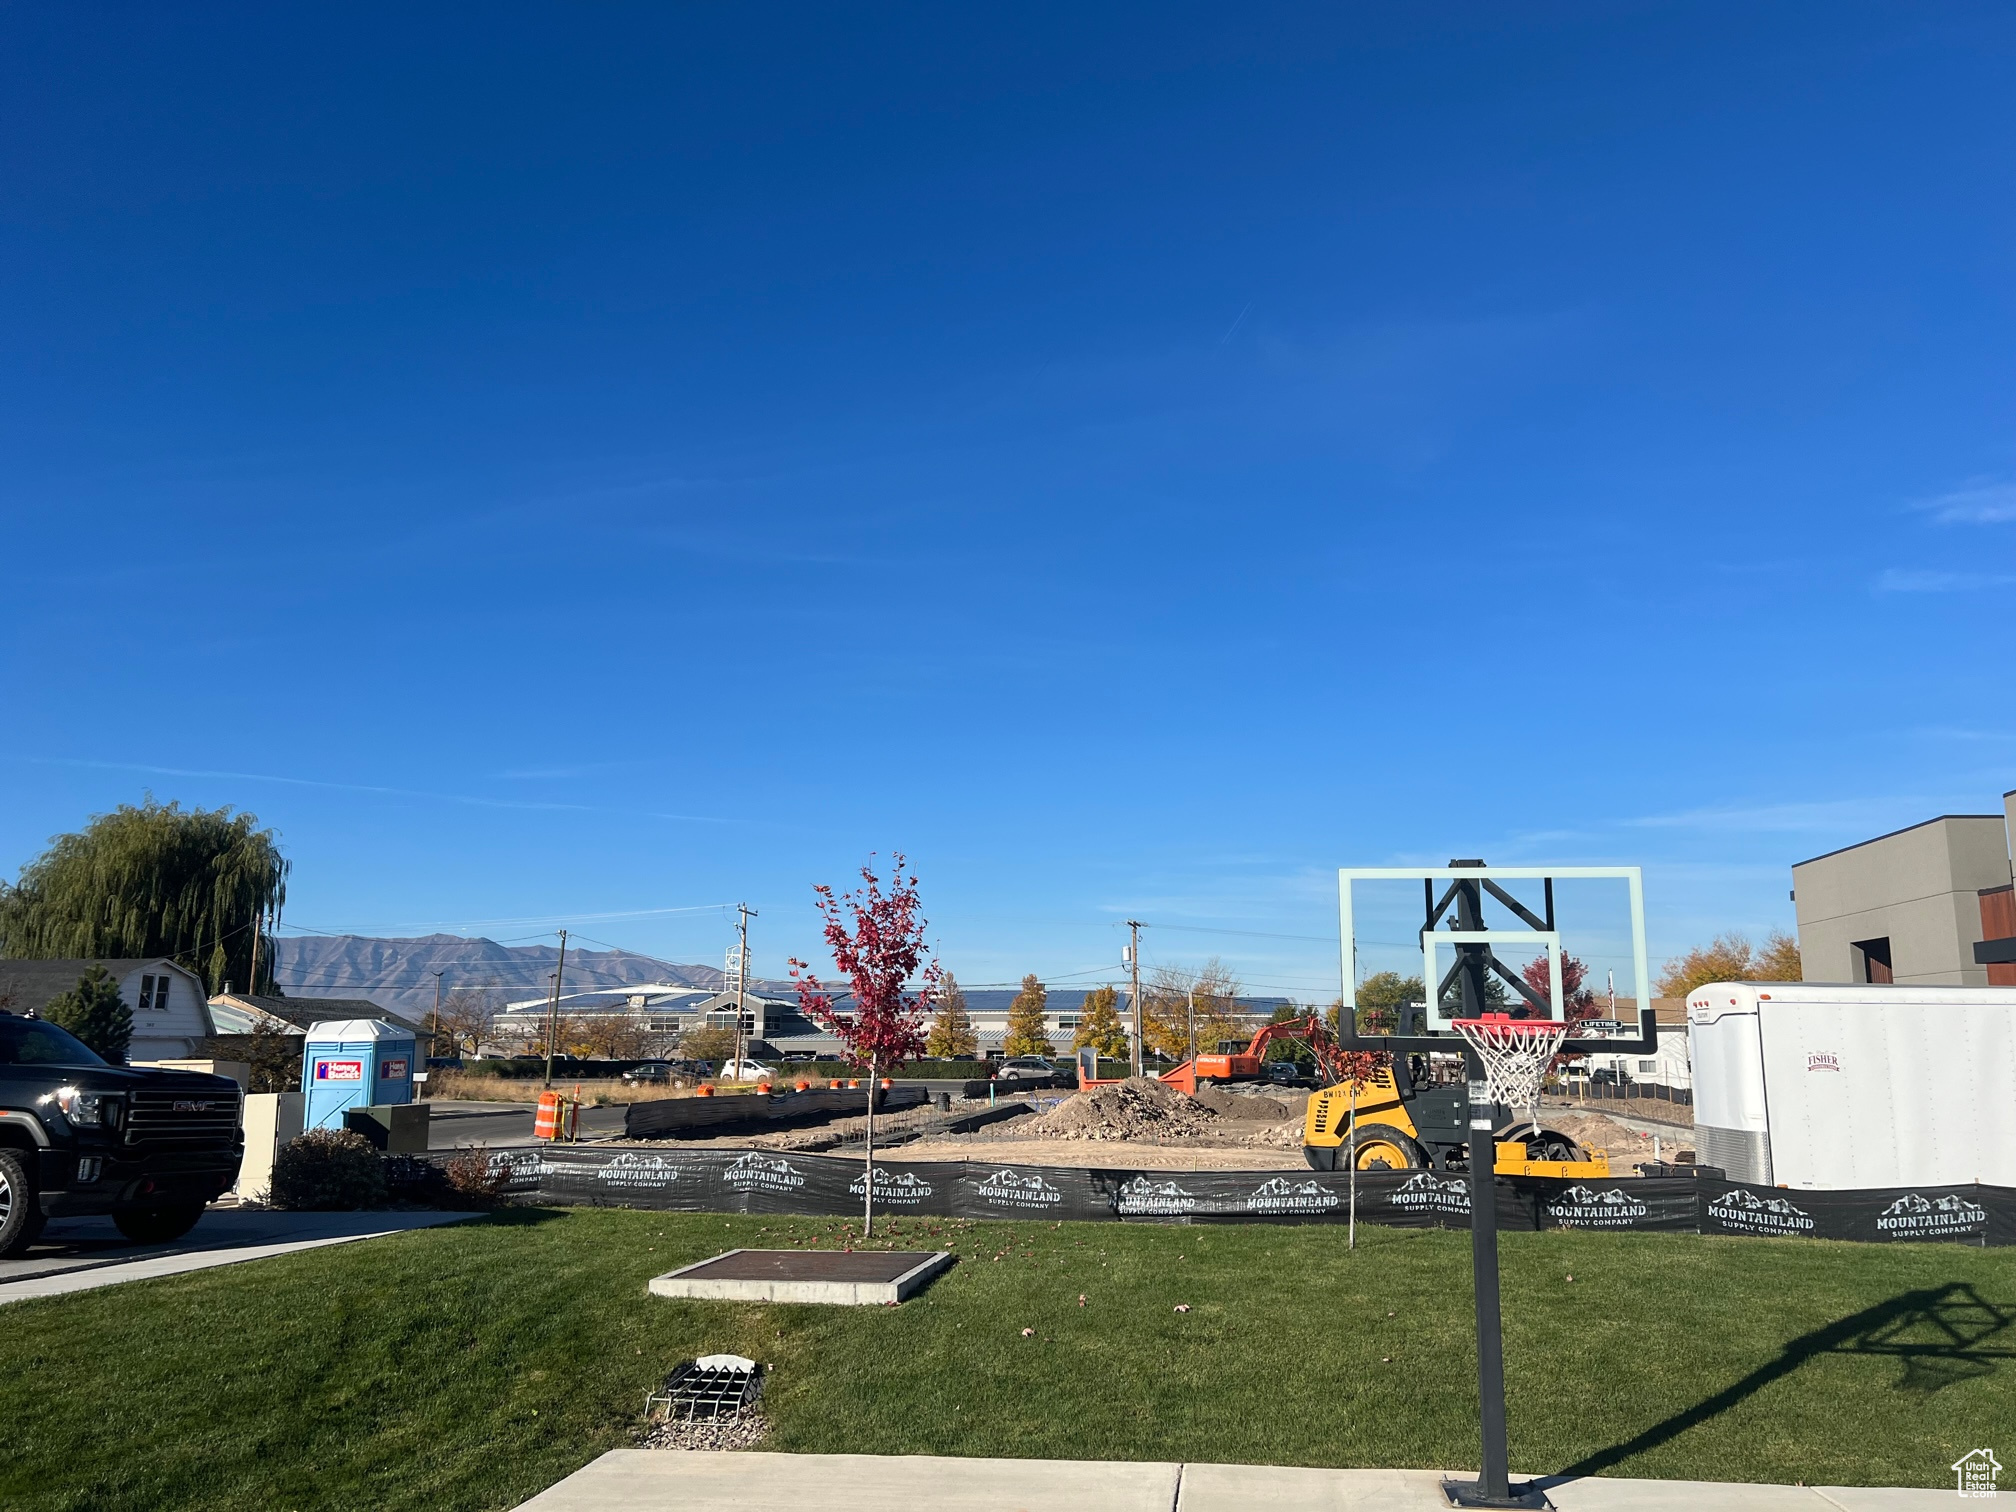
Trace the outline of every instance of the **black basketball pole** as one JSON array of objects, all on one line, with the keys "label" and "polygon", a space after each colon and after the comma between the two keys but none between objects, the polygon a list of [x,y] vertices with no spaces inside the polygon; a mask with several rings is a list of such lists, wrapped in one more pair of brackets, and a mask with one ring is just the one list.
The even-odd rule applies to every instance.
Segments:
[{"label": "black basketball pole", "polygon": [[[1497,1114],[1481,1056],[1466,1043],[1464,1054],[1468,1092],[1469,1124],[1468,1154],[1482,1466],[1476,1482],[1444,1482],[1449,1500],[1461,1506],[1545,1508],[1549,1505],[1543,1494],[1524,1486],[1516,1493],[1510,1485],[1503,1364],[1495,1179]],[[1458,944],[1462,1017],[1479,1018],[1489,1007],[1484,984],[1492,955],[1489,944]],[[1482,930],[1481,885],[1476,880],[1460,879],[1454,885],[1458,930]]]},{"label": "black basketball pole", "polygon": [[1481,1441],[1481,1473],[1468,1500],[1475,1504],[1515,1505],[1510,1486],[1503,1366],[1497,1225],[1495,1207],[1495,1110],[1478,1053],[1466,1047],[1465,1060],[1469,1086],[1469,1178]]}]

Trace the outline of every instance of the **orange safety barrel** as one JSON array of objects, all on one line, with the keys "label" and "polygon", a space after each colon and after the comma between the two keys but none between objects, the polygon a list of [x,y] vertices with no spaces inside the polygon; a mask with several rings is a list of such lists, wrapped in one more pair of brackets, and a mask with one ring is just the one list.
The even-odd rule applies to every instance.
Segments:
[{"label": "orange safety barrel", "polygon": [[810,1081],[805,1079],[801,1079],[795,1082],[795,1089],[799,1091],[808,1091],[812,1088]]},{"label": "orange safety barrel", "polygon": [[538,1101],[534,1127],[535,1139],[552,1140],[559,1137],[563,1096],[555,1091],[546,1091],[541,1093]]},{"label": "orange safety barrel", "polygon": [[892,1080],[888,1078],[883,1078],[880,1084],[882,1089],[887,1090],[891,1090],[893,1086]]},{"label": "orange safety barrel", "polygon": [[716,1091],[715,1087],[710,1084],[703,1084],[697,1088],[697,1095],[703,1097],[711,1097],[715,1095]]}]

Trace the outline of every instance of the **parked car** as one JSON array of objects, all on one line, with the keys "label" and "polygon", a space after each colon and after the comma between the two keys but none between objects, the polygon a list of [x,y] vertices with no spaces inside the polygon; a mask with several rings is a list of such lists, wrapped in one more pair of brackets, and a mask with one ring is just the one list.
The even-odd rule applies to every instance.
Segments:
[{"label": "parked car", "polygon": [[623,1072],[620,1078],[626,1084],[633,1085],[667,1083],[674,1079],[678,1073],[671,1062],[662,1059],[640,1063]]},{"label": "parked car", "polygon": [[1035,1080],[1056,1076],[1057,1067],[1041,1056],[1029,1055],[1006,1058],[994,1075],[997,1081]]},{"label": "parked car", "polygon": [[1262,1067],[1261,1079],[1269,1084],[1290,1087],[1300,1086],[1304,1079],[1299,1066],[1293,1060],[1278,1060],[1264,1063]]},{"label": "parked car", "polygon": [[716,1078],[722,1080],[743,1081],[772,1079],[774,1073],[770,1068],[751,1060],[745,1059],[738,1062],[731,1059],[722,1062],[719,1071],[715,1073]]},{"label": "parked car", "polygon": [[34,1241],[49,1217],[109,1214],[122,1234],[137,1242],[167,1242],[189,1231],[212,1201],[235,1183],[243,1155],[242,1096],[235,1080],[198,1073],[111,1065],[54,1023],[0,1011],[0,1257],[18,1253]]}]

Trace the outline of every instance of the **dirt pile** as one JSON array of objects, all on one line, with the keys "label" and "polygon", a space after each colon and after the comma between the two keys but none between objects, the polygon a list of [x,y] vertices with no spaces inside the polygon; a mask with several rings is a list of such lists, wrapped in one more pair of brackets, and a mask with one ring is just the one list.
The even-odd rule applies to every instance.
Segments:
[{"label": "dirt pile", "polygon": [[[1652,1156],[1652,1137],[1635,1132],[1599,1113],[1569,1111],[1559,1108],[1542,1108],[1540,1118],[1544,1126],[1568,1135],[1586,1148],[1605,1150],[1613,1162],[1613,1170],[1623,1170],[1623,1162],[1650,1160]],[[1692,1130],[1678,1129],[1661,1137],[1661,1153],[1670,1159],[1676,1151],[1693,1146]]]},{"label": "dirt pile", "polygon": [[1015,1137],[1057,1140],[1155,1140],[1206,1136],[1218,1131],[1219,1114],[1155,1078],[1134,1078],[1075,1095],[1046,1114],[1016,1122]]},{"label": "dirt pile", "polygon": [[1266,1122],[1279,1122],[1299,1115],[1299,1110],[1285,1101],[1272,1097],[1253,1094],[1238,1094],[1212,1087],[1201,1088],[1194,1100],[1197,1104],[1225,1118]]}]

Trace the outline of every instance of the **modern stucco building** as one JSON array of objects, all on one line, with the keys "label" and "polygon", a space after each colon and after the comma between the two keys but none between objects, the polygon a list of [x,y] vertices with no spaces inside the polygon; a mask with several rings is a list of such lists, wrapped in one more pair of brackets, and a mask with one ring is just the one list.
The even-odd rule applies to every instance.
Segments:
[{"label": "modern stucco building", "polygon": [[1896,983],[1902,985],[2016,986],[2016,893],[2012,893],[2011,833],[2016,827],[2016,792],[2010,792],[2001,813],[1946,815],[1799,863],[1791,869],[1803,976],[1807,981]]}]

